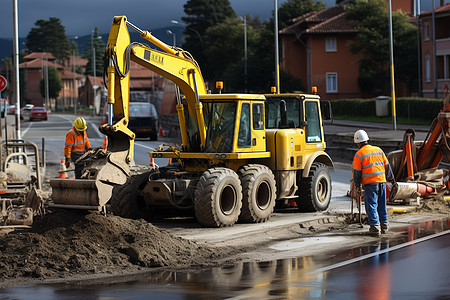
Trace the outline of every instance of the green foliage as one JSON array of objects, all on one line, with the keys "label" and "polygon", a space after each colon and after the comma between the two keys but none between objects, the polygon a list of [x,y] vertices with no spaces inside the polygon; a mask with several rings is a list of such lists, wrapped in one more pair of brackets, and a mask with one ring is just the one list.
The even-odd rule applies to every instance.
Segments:
[{"label": "green foliage", "polygon": [[85,51],[84,58],[88,59],[88,62],[86,66],[86,75],[94,75],[94,70],[93,65],[94,57],[93,53],[95,48],[95,70],[96,76],[102,76],[104,66],[103,59],[105,44],[102,40],[100,35],[98,33],[98,29],[96,26],[89,42],[89,47]]},{"label": "green foliage", "polygon": [[[353,53],[363,55],[359,61],[359,76],[358,81],[361,91],[386,93],[390,90],[389,47],[389,23],[388,12],[385,8],[385,0],[354,0],[346,7],[348,19],[353,20],[358,32],[357,37],[355,42],[350,43],[350,48]],[[403,12],[395,12],[392,14],[394,45],[394,62],[396,82],[402,82],[411,87],[417,75],[417,37],[416,28],[409,21],[408,17]]]},{"label": "green foliage", "polygon": [[[426,124],[430,122],[436,117],[443,106],[442,99],[414,98],[408,97],[410,98],[396,98],[396,115],[397,117],[407,121],[416,120],[421,120]],[[376,121],[376,99],[342,99],[340,100],[334,100],[331,102],[333,114],[338,120],[341,117],[354,120],[367,121],[371,120]],[[390,115],[392,105],[391,101],[389,101],[388,106]]]},{"label": "green foliage", "polygon": [[70,49],[69,44],[67,38],[65,34],[65,27],[61,24],[61,20],[59,18],[51,17],[48,21],[41,19],[35,22],[36,27],[31,29],[27,37],[27,47],[30,52],[49,52],[53,54],[57,59],[62,60],[67,59],[70,54]]},{"label": "green foliage", "polygon": [[[58,74],[57,70],[56,69],[52,67],[48,67],[48,86],[49,98],[53,98],[56,99],[59,95],[60,90],[61,92],[62,86],[62,81]],[[40,82],[40,92],[42,97],[45,98],[45,75],[44,78]]]},{"label": "green foliage", "polygon": [[[264,93],[270,91],[270,86],[274,85],[275,56],[274,37],[274,21],[272,17],[263,23],[258,17],[253,18],[249,15],[246,16],[247,28],[247,80],[245,80],[244,55],[244,32],[243,19],[237,18],[228,0],[188,0],[184,7],[186,16],[181,19],[188,25],[185,31],[186,38],[182,47],[191,53],[200,66],[205,80],[212,82],[219,80],[224,80],[224,88],[226,92],[241,92],[245,91],[259,93]],[[289,0],[281,5],[279,9],[279,17],[280,29],[287,25],[290,19],[297,17],[310,11],[324,9],[324,3],[311,0]],[[301,81],[281,72],[280,76],[282,91],[297,91],[302,89]]]},{"label": "green foliage", "polygon": [[355,114],[353,115],[367,116],[376,115],[375,107],[376,109],[375,103],[375,99],[360,99],[356,98],[354,99],[350,99],[334,100],[331,102],[333,114],[337,116],[342,115],[350,115]]},{"label": "green foliage", "polygon": [[[236,15],[228,0],[188,0],[184,7],[184,9],[186,16],[181,18],[187,25],[186,29],[184,33],[186,37],[182,47],[186,50],[190,52],[199,64],[202,70],[203,75],[206,79],[211,78],[211,73],[214,68],[208,63],[210,63],[205,54],[206,46],[204,40],[206,32],[209,28],[223,22],[229,18],[235,18]],[[215,42],[222,45],[221,38]]]}]

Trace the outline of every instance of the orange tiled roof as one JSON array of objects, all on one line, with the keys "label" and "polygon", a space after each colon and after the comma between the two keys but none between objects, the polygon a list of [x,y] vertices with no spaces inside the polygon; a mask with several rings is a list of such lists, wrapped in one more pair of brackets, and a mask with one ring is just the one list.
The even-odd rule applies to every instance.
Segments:
[{"label": "orange tiled roof", "polygon": [[310,28],[305,31],[308,33],[356,33],[358,32],[351,21],[346,19],[346,13],[344,12],[325,21]]},{"label": "orange tiled roof", "polygon": [[[435,8],[435,14],[448,13],[450,13],[450,3],[446,3],[448,4],[441,6],[437,8]],[[431,15],[432,14],[432,10],[428,11],[421,13],[421,16],[427,15]]]},{"label": "orange tiled roof", "polygon": [[280,31],[281,34],[295,34],[300,35],[304,33],[352,33],[357,32],[353,26],[351,21],[345,18],[345,10],[343,6],[339,5],[331,7],[319,11],[309,12],[293,20],[293,24]]},{"label": "orange tiled roof", "polygon": [[23,57],[24,60],[32,60],[37,58],[42,59],[48,58],[46,59],[48,60],[54,60],[57,58],[55,57],[54,57],[52,53],[48,52],[33,52]]},{"label": "orange tiled roof", "polygon": [[[19,68],[24,68],[31,69],[42,68],[46,63],[44,59],[38,58],[32,59],[34,60],[24,62],[20,64],[19,63]],[[48,64],[49,67],[55,67],[59,70],[64,69],[65,67],[59,64],[52,61],[49,61]]]},{"label": "orange tiled roof", "polygon": [[[59,72],[59,74],[61,79],[73,79],[74,77],[74,73],[66,68]],[[84,76],[80,74],[76,73],[75,74],[75,79],[82,79]]]}]

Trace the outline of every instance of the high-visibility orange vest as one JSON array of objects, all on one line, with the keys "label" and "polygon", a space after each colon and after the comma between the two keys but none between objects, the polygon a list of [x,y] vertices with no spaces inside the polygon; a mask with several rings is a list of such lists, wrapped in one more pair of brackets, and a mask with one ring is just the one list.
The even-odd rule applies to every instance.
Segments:
[{"label": "high-visibility orange vest", "polygon": [[71,154],[74,153],[80,155],[84,154],[87,151],[85,150],[91,148],[90,143],[85,131],[81,132],[77,131],[74,126],[73,128],[67,132],[66,137],[64,149],[64,153],[65,157],[71,157]]},{"label": "high-visibility orange vest", "polygon": [[354,157],[353,166],[355,170],[361,171],[361,176],[362,184],[381,182],[386,182],[386,165],[389,163],[383,151],[378,147],[370,145],[365,145],[357,151]]}]

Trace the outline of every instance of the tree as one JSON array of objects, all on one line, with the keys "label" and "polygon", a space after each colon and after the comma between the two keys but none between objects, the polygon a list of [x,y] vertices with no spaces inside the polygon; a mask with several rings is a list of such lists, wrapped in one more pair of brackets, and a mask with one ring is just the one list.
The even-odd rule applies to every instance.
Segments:
[{"label": "tree", "polygon": [[86,66],[86,74],[90,75],[94,75],[93,60],[93,49],[95,49],[95,70],[96,76],[102,76],[104,64],[103,63],[103,57],[105,49],[105,44],[102,40],[100,35],[98,33],[98,29],[96,26],[89,42],[89,47],[85,51],[84,57],[89,60]]},{"label": "tree", "polygon": [[[385,1],[381,0],[356,0],[347,6],[347,18],[354,21],[358,32],[355,42],[350,43],[350,50],[355,54],[360,53],[361,57],[359,61],[359,74],[358,83],[362,91],[371,92],[381,92],[386,93],[390,91],[389,56],[389,31],[388,12],[385,8]],[[392,13],[393,23],[394,51],[394,62],[396,81],[404,83],[410,87],[417,73],[417,59],[416,55],[417,51],[417,34],[416,29],[409,21],[406,15],[400,12],[396,12]]]},{"label": "tree", "polygon": [[[52,67],[48,67],[48,88],[49,98],[51,98],[56,99],[59,95],[60,90],[61,92],[62,86],[62,81],[58,74],[58,73],[56,69]],[[44,98],[46,97],[45,88],[46,85],[45,80],[45,74],[44,77],[40,82],[40,92],[42,97]]]},{"label": "tree", "polygon": [[51,52],[57,59],[62,60],[67,59],[70,54],[70,49],[69,44],[67,38],[65,34],[65,27],[61,23],[60,19],[53,17],[51,17],[48,21],[41,19],[35,22],[36,27],[31,29],[27,37],[27,46],[30,52]]},{"label": "tree", "polygon": [[[188,0],[184,7],[184,9],[186,16],[181,19],[187,24],[185,32],[184,31],[186,38],[182,47],[186,50],[190,52],[200,65],[203,75],[207,80],[211,75],[211,69],[208,64],[205,54],[205,44],[203,39],[208,28],[209,28],[223,22],[228,18],[235,18],[236,15],[230,4],[229,0]],[[221,43],[221,41],[217,39],[216,43]]]}]

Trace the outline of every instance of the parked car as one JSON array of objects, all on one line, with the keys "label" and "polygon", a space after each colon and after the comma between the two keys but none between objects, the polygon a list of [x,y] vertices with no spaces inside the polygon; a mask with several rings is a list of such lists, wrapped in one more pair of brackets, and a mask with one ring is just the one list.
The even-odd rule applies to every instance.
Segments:
[{"label": "parked car", "polygon": [[34,105],[30,104],[26,104],[25,106],[20,109],[20,118],[21,120],[28,119],[29,121],[30,112]]},{"label": "parked car", "polygon": [[14,104],[8,104],[7,107],[7,114],[10,115],[14,115],[16,110],[16,105]]},{"label": "parked car", "polygon": [[30,113],[29,117],[30,121],[37,120],[47,120],[47,112],[44,107],[33,107],[30,112]]},{"label": "parked car", "polygon": [[[144,102],[129,102],[129,121],[128,128],[133,131],[136,135],[136,137],[143,138],[149,138],[152,140],[157,140],[158,136],[158,115],[155,107],[152,103]],[[103,112],[105,119],[101,121],[101,124],[104,124],[108,122],[108,115],[107,104],[105,104]]]},{"label": "parked car", "polygon": [[146,102],[129,102],[129,123],[128,128],[133,131],[136,135],[136,137],[148,137],[152,140],[157,140],[158,134],[158,115],[155,107],[153,104]]}]

